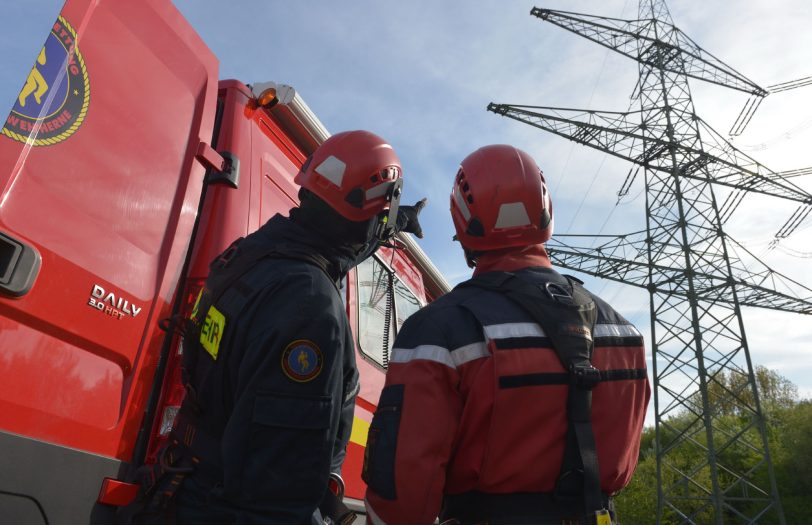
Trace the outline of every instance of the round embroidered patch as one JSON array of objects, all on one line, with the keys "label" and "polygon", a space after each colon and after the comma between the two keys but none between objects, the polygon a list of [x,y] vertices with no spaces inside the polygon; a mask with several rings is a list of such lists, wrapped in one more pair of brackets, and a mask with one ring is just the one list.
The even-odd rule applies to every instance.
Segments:
[{"label": "round embroidered patch", "polygon": [[61,15],[53,26],[2,129],[2,134],[20,142],[30,142],[35,146],[47,146],[62,142],[78,130],[87,113],[90,100],[90,86],[87,68],[76,42],[76,31]]},{"label": "round embroidered patch", "polygon": [[321,371],[323,364],[323,354],[317,345],[311,341],[307,340],[297,340],[290,343],[283,352],[281,361],[282,369],[286,376],[297,382],[307,382],[312,380],[318,376]]}]

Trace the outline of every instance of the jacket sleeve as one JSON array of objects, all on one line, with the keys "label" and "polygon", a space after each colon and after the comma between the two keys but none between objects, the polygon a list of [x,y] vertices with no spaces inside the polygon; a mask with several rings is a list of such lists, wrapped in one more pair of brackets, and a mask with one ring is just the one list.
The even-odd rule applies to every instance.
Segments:
[{"label": "jacket sleeve", "polygon": [[346,455],[346,451],[351,435],[353,423],[356,398],[360,387],[356,365],[354,351],[351,349],[345,352],[344,359],[344,377],[342,407],[336,437],[334,444],[330,471],[340,475],[341,471]]},{"label": "jacket sleeve", "polygon": [[442,332],[428,316],[418,313],[404,324],[395,342],[385,384],[369,432],[365,455],[364,478],[367,484],[366,501],[369,520],[376,525],[429,525],[435,521],[441,506],[447,466],[462,409],[462,399],[458,390],[459,376]]},{"label": "jacket sleeve", "polygon": [[224,477],[223,497],[234,508],[240,524],[305,523],[322,500],[334,455],[345,399],[344,353],[352,350],[345,347],[348,340],[341,302],[336,300],[335,293],[301,279],[296,282],[291,281],[258,299],[256,309],[245,314],[251,317],[245,349],[234,354],[234,362],[229,363],[232,381],[233,409],[225,427],[221,448]]}]

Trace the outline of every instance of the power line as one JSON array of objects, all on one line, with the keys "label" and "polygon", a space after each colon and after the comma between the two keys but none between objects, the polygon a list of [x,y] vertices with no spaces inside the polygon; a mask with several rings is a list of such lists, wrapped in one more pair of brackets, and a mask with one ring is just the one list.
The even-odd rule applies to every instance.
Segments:
[{"label": "power line", "polygon": [[785,82],[775,84],[767,87],[766,89],[771,93],[776,93],[798,88],[810,85],[812,85],[812,76]]},{"label": "power line", "polygon": [[766,87],[766,92],[761,92],[752,94],[745,103],[742,109],[731,128],[728,134],[732,137],[741,135],[744,130],[750,122],[764,99],[768,94],[777,93],[803,87],[808,85],[812,85],[812,76],[776,84]]},{"label": "power line", "polygon": [[[595,94],[600,83],[611,51],[607,50],[603,59],[602,64],[593,87],[589,98],[587,102],[587,107],[591,106]],[[580,210],[587,198],[605,160],[604,157],[590,184],[589,188],[580,203],[578,209],[574,215],[567,230],[571,230]],[[553,190],[553,195],[557,195],[559,187],[566,176],[566,171],[576,144],[571,144],[561,177],[557,181],[556,186]],[[626,0],[620,15],[622,17],[624,16],[631,0]]]}]

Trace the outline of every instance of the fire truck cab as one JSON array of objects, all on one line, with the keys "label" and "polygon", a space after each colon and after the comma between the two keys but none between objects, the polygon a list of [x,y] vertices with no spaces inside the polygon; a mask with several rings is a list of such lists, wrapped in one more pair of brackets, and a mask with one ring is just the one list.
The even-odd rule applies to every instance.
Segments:
[{"label": "fire truck cab", "polygon": [[[297,202],[298,189],[292,180],[307,156],[330,135],[297,93],[288,86],[218,80],[218,60],[169,0],[67,0],[52,28],[4,124],[0,138],[0,457],[0,522],[18,524],[113,524],[117,509],[131,500],[138,487],[132,483],[134,467],[152,461],[166,437],[184,392],[180,379],[180,341],[164,320],[187,313],[207,275],[209,262],[235,239],[253,231],[276,213],[286,214]],[[360,476],[367,431],[384,379],[389,346],[402,322],[417,309],[449,290],[448,284],[411,237],[401,235],[398,249],[383,248],[349,274],[341,289],[355,337],[361,385],[344,473],[348,503],[360,510],[365,488]]]}]

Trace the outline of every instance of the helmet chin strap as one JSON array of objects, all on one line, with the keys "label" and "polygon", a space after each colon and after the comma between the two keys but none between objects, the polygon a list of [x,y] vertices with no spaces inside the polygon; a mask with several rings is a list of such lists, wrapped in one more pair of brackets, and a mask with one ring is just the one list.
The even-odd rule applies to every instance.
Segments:
[{"label": "helmet chin strap", "polygon": [[466,262],[469,268],[475,268],[477,264],[477,258],[481,252],[476,252],[466,249],[468,248],[463,247],[464,254],[466,259]]},{"label": "helmet chin strap", "polygon": [[291,210],[291,218],[312,228],[330,244],[357,254],[366,250],[374,242],[378,244],[390,242],[397,231],[397,221],[399,206],[399,202],[402,191],[403,180],[399,178],[392,182],[385,195],[390,208],[364,221],[352,221],[342,216],[316,195],[305,189],[301,189],[299,194],[301,203],[299,207]]},{"label": "helmet chin strap", "polygon": [[[469,268],[475,268],[477,264],[477,257],[482,253],[470,250],[461,244],[467,264]],[[456,234],[452,237],[452,241],[460,242]]]},{"label": "helmet chin strap", "polygon": [[375,228],[372,237],[381,242],[388,242],[396,233],[399,202],[402,191],[403,182],[403,178],[399,178],[392,183],[386,194],[386,199],[389,204],[389,209],[380,213],[376,218]]}]

